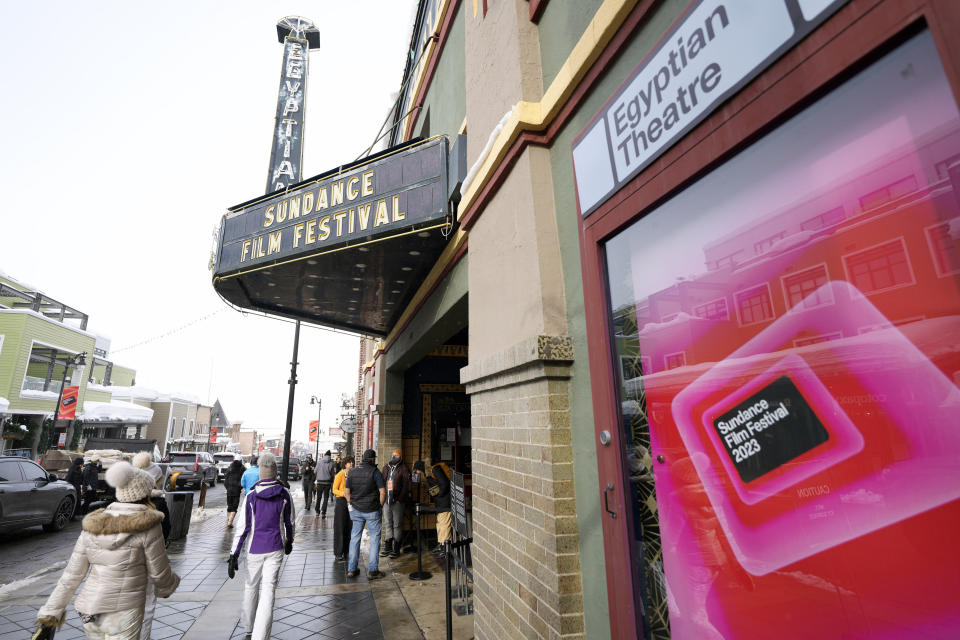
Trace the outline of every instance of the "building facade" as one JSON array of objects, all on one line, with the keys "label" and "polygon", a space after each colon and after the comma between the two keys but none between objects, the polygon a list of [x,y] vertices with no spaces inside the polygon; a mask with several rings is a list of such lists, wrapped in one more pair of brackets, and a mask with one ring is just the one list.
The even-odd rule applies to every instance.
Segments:
[{"label": "building facade", "polygon": [[[152,410],[112,398],[113,383],[132,384],[137,372],[108,361],[109,341],[86,330],[88,319],[86,315],[9,276],[0,274],[0,393],[3,397],[4,449],[13,449],[31,455],[50,447],[82,448],[88,438],[138,438],[152,418]],[[71,419],[53,420],[57,402],[61,397],[61,387],[74,411]]]},{"label": "building facade", "polygon": [[[960,310],[957,181],[960,177],[960,51],[953,36],[960,4],[939,0],[661,0],[516,0],[495,3],[424,0],[419,6],[390,145],[446,137],[451,218],[438,245],[425,225],[336,251],[306,253],[293,267],[267,261],[242,273],[254,308],[347,328],[364,327],[354,450],[402,448],[407,460],[443,461],[462,474],[471,512],[476,638],[954,637],[957,627],[960,556],[943,536],[960,517],[956,412],[960,402],[960,355],[953,339]],[[281,293],[320,274],[342,277],[352,314],[325,315],[322,294],[299,312]],[[270,285],[273,308],[253,300]]]}]

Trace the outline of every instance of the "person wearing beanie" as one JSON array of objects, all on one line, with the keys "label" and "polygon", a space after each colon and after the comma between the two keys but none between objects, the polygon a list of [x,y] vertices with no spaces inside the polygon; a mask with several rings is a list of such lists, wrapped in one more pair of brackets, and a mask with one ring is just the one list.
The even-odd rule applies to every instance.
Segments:
[{"label": "person wearing beanie", "polygon": [[180,579],[172,570],[165,550],[160,523],[164,515],[149,507],[149,498],[155,481],[151,475],[122,460],[112,465],[106,473],[107,484],[115,489],[117,501],[84,517],[81,532],[70,558],[54,590],[39,611],[37,623],[39,627],[59,627],[65,619],[66,608],[78,586],[87,578],[74,602],[74,607],[82,619],[87,638],[109,638],[117,640],[134,640],[140,637],[143,621],[147,582],[152,581],[157,597],[169,597],[178,587]]},{"label": "person wearing beanie", "polygon": [[[149,474],[153,480],[153,487],[150,494],[150,501],[155,509],[165,516],[161,521],[161,525],[165,546],[169,538],[171,527],[169,510],[161,488],[164,475],[163,470],[154,462],[150,453],[146,452],[140,452],[134,456],[132,462],[133,466],[144,471]],[[156,593],[152,582],[148,580],[146,590],[143,621],[141,628],[141,640],[150,640],[150,634],[156,606]]]},{"label": "person wearing beanie", "polygon": [[145,471],[150,474],[154,481],[154,486],[151,492],[151,502],[155,508],[163,514],[164,518],[161,522],[165,543],[168,541],[171,529],[170,516],[169,510],[162,487],[163,486],[164,472],[160,466],[154,462],[152,456],[147,452],[141,452],[134,456],[132,464],[136,467]]},{"label": "person wearing beanie", "polygon": [[411,475],[409,469],[402,460],[402,453],[401,449],[394,449],[391,458],[381,471],[386,487],[386,499],[383,505],[383,536],[385,540],[380,555],[396,558],[400,555],[402,534],[402,524],[404,509],[411,485]]},{"label": "person wearing beanie", "polygon": [[247,494],[244,506],[245,513],[243,530],[234,542],[233,552],[228,559],[228,576],[233,579],[239,564],[239,557],[248,538],[250,543],[247,552],[248,574],[245,587],[241,620],[246,631],[246,637],[256,640],[266,640],[270,637],[276,588],[284,555],[292,552],[293,545],[295,513],[291,496],[287,489],[277,478],[277,460],[273,454],[265,453],[259,457],[260,479]]},{"label": "person wearing beanie", "polygon": [[337,471],[337,464],[332,460],[331,453],[328,449],[316,466],[316,485],[317,489],[316,504],[316,513],[320,513],[322,518],[326,517],[327,506],[334,478]]},{"label": "person wearing beanie", "polygon": [[386,496],[386,489],[383,477],[376,465],[376,451],[369,449],[363,453],[361,464],[352,470],[346,479],[344,492],[350,514],[352,525],[349,553],[347,577],[354,578],[359,574],[358,568],[361,538],[364,526],[368,528],[370,539],[369,565],[367,575],[369,580],[381,578],[386,574],[378,570],[380,540],[382,527],[381,512]]}]

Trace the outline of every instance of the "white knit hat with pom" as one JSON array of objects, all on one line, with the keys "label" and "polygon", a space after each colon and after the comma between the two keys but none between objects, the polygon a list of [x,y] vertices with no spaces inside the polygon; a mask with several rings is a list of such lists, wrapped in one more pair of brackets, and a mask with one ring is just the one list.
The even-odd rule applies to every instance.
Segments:
[{"label": "white knit hat with pom", "polygon": [[135,455],[132,462],[134,467],[144,470],[152,476],[155,484],[162,478],[164,474],[162,469],[157,464],[153,463],[152,456],[147,452],[140,452]]},{"label": "white knit hat with pom", "polygon": [[133,466],[129,462],[120,461],[113,464],[106,472],[105,477],[108,484],[115,489],[117,501],[122,502],[137,502],[149,496],[154,485],[154,481],[150,474]]}]

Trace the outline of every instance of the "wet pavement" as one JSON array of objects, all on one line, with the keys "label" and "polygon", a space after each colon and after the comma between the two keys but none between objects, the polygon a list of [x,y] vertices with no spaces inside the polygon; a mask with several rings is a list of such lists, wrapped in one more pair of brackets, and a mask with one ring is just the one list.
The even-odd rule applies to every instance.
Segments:
[{"label": "wet pavement", "polygon": [[[425,561],[436,574],[435,584],[410,583],[406,575],[415,568],[415,555],[409,554],[396,560],[380,559],[381,570],[388,574],[386,580],[368,581],[363,570],[359,578],[347,579],[345,562],[336,562],[333,553],[333,518],[300,511],[297,516],[294,552],[285,558],[279,582],[271,637],[282,640],[303,638],[377,640],[385,637],[384,626],[389,627],[391,640],[403,640],[436,636],[436,619],[421,627],[415,618],[413,609],[433,610],[439,594],[441,604],[443,575],[435,560],[426,553]],[[173,568],[181,577],[180,587],[171,598],[159,601],[150,636],[158,640],[225,640],[244,637],[244,630],[239,624],[245,566],[241,557],[241,573],[233,580],[228,580],[226,562],[234,531],[226,528],[225,497],[221,485],[208,492],[206,511],[193,517],[187,538],[171,542],[167,550]],[[0,538],[0,584],[18,580],[44,567],[56,568],[56,563],[66,561],[80,530],[78,521],[55,535],[27,531]],[[28,587],[7,595],[0,585],[0,640],[22,640],[33,627],[37,609],[43,603],[61,572],[54,570]],[[70,607],[65,625],[56,634],[58,640],[84,638],[78,615]],[[359,567],[366,569],[368,557],[363,551]],[[299,486],[294,488],[296,502],[301,502]],[[420,597],[426,604],[415,602]]]}]

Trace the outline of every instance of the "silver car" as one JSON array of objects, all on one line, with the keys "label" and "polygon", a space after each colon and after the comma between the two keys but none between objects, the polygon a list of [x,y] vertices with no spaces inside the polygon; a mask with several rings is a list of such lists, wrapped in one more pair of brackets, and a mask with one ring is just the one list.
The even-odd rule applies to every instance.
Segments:
[{"label": "silver car", "polygon": [[238,454],[230,452],[223,452],[212,454],[216,463],[218,471],[218,479],[222,482],[225,478],[225,473],[234,460],[240,460],[242,463],[242,457]]},{"label": "silver car", "polygon": [[57,478],[55,474],[49,473],[37,464],[24,458],[7,456],[0,456],[0,530],[4,531],[18,528],[42,525],[45,531],[51,532],[62,530],[74,513],[74,507],[78,499],[75,488],[70,484]]}]

